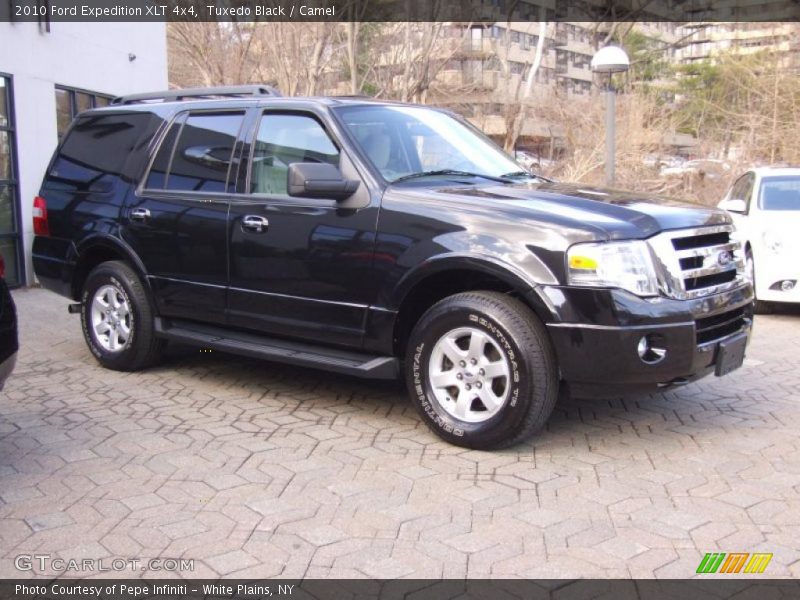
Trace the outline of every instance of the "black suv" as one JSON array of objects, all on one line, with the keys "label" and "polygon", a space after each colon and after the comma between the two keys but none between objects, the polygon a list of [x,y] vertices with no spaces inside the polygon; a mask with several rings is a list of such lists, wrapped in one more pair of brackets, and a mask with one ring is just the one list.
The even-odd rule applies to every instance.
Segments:
[{"label": "black suv", "polygon": [[167,340],[365,377],[392,378],[404,374],[412,400],[429,426],[449,442],[487,449],[512,444],[528,436],[548,420],[561,387],[582,396],[677,386],[715,370],[719,376],[741,365],[751,326],[753,293],[743,274],[743,257],[728,215],[721,210],[541,179],[527,173],[468,122],[442,109],[356,98],[284,98],[268,87],[235,87],[128,96],[78,116],[55,154],[35,203],[34,266],[41,284],[80,303],[69,308],[81,313],[85,338],[96,359],[107,368],[135,371],[155,362]]}]

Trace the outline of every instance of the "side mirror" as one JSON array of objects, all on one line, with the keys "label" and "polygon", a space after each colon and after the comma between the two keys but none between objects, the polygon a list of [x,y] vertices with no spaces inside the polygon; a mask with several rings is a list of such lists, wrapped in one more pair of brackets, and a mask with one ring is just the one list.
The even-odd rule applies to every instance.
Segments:
[{"label": "side mirror", "polygon": [[359,181],[345,179],[338,168],[328,163],[304,163],[293,163],[289,165],[287,176],[288,180],[288,192],[290,196],[298,197],[343,200],[353,195],[360,185]]},{"label": "side mirror", "polygon": [[719,208],[726,210],[730,212],[744,214],[746,211],[746,204],[744,200],[740,199],[730,199],[721,201],[718,205]]}]

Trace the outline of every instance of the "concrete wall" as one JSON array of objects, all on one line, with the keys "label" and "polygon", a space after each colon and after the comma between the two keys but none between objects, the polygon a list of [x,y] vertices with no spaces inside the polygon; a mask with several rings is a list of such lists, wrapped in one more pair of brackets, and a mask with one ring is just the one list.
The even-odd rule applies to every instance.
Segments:
[{"label": "concrete wall", "polygon": [[[0,23],[0,72],[12,75],[17,135],[18,163],[20,178],[19,190],[27,284],[34,283],[30,254],[32,235],[31,199],[37,194],[44,172],[57,143],[56,112],[54,85],[61,85],[111,95],[167,89],[166,29],[164,23],[51,23],[49,34],[36,23]],[[131,61],[129,55],[136,55]]]}]

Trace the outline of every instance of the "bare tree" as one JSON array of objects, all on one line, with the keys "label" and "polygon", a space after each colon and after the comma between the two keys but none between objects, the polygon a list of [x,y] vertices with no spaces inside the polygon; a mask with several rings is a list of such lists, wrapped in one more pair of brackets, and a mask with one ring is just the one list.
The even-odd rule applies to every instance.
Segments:
[{"label": "bare tree", "polygon": [[337,50],[335,36],[337,25],[323,22],[276,22],[257,25],[254,34],[257,50],[257,74],[261,80],[275,82],[283,94],[291,96],[298,95],[314,95],[321,91],[320,81]]},{"label": "bare tree", "polygon": [[193,85],[214,86],[255,82],[276,84],[285,95],[314,95],[321,91],[320,83],[340,48],[337,33],[339,25],[325,22],[299,22],[249,23],[230,22],[226,23],[169,23],[168,30],[170,83],[178,88]]},{"label": "bare tree", "polygon": [[167,32],[170,82],[175,86],[197,85],[213,86],[253,81],[255,66],[252,55],[253,47],[253,24],[236,22],[204,22],[200,23],[186,22],[168,23]]},{"label": "bare tree", "polygon": [[508,153],[513,151],[522,132],[525,122],[528,117],[530,105],[529,100],[531,96],[535,79],[540,67],[543,55],[548,26],[547,22],[539,22],[537,42],[532,61],[525,60],[523,70],[518,79],[514,93],[507,104],[505,113],[506,129],[506,134],[504,142],[504,148]]},{"label": "bare tree", "polygon": [[440,22],[406,22],[373,24],[373,33],[370,37],[368,53],[371,60],[364,68],[364,80],[377,96],[416,102],[425,102],[432,87],[446,88],[447,84],[438,79],[448,63],[461,49],[461,43],[470,27]]}]

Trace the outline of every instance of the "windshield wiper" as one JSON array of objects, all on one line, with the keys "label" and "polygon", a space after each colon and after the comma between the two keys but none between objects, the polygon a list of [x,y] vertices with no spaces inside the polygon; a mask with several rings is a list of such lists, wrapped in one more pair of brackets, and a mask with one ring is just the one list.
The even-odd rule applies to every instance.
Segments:
[{"label": "windshield wiper", "polygon": [[508,179],[504,179],[503,177],[498,177],[485,174],[449,169],[441,169],[437,170],[426,171],[405,175],[393,180],[391,183],[398,183],[404,181],[431,176],[446,175],[450,175],[466,177],[477,177],[499,182],[502,183],[509,183]]},{"label": "windshield wiper", "polygon": [[553,180],[549,179],[537,174],[526,171],[516,171],[501,175],[500,177],[508,179],[508,178],[527,177],[538,179],[547,182],[553,182]]}]

